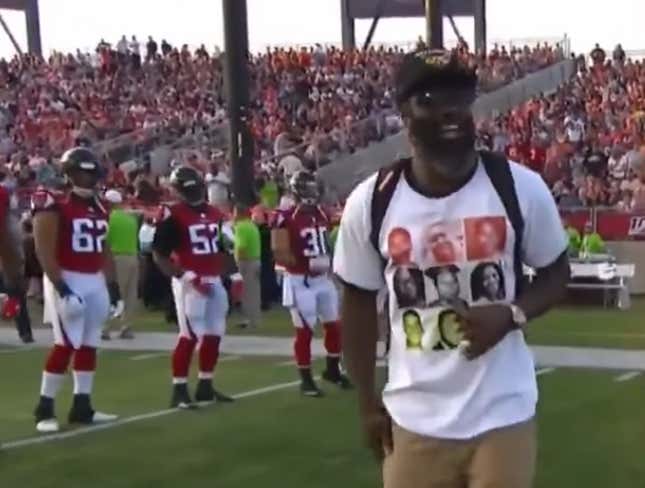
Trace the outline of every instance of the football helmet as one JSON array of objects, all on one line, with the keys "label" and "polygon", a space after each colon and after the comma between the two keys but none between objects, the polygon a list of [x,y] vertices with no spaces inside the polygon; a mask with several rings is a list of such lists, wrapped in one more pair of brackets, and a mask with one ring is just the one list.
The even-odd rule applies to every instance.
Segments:
[{"label": "football helmet", "polygon": [[200,173],[195,169],[189,166],[182,165],[173,170],[170,177],[170,184],[177,193],[179,197],[188,204],[192,206],[200,205],[206,201],[206,187],[204,179]]},{"label": "football helmet", "polygon": [[89,197],[94,195],[99,182],[104,175],[104,169],[95,153],[86,147],[76,147],[66,151],[62,156],[60,161],[63,172],[72,187],[72,191],[82,197]]},{"label": "football helmet", "polygon": [[301,204],[314,206],[318,204],[321,194],[321,188],[315,176],[312,172],[306,170],[302,170],[294,173],[290,179],[289,184],[290,189],[297,202]]}]

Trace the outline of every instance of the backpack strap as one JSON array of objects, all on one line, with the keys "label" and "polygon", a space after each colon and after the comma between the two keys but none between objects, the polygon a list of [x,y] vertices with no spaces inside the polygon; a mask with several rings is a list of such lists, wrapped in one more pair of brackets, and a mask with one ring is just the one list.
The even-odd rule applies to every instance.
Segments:
[{"label": "backpack strap", "polygon": [[377,254],[382,257],[380,249],[379,237],[384,218],[402,173],[410,163],[410,159],[402,159],[389,166],[382,168],[378,173],[372,197],[371,206],[371,224],[370,241]]},{"label": "backpack strap", "polygon": [[485,151],[479,152],[486,172],[491,182],[502,202],[515,234],[514,253],[514,269],[516,284],[516,297],[520,296],[524,283],[522,252],[522,240],[525,224],[521,211],[513,177],[511,171],[510,164],[505,156],[501,154]]}]

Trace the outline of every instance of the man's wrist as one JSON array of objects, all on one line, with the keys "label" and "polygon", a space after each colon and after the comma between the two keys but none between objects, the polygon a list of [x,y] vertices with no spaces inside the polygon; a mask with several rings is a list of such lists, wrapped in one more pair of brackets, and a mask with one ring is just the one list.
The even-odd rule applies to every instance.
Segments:
[{"label": "man's wrist", "polygon": [[511,313],[511,321],[514,329],[523,329],[528,322],[528,318],[525,312],[521,306],[515,303],[509,304],[509,309]]}]

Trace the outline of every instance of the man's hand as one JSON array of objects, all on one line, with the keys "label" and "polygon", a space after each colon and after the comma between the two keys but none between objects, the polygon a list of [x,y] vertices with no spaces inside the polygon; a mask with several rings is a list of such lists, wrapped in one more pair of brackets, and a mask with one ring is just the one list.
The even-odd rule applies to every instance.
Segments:
[{"label": "man's hand", "polygon": [[379,400],[368,407],[361,408],[361,419],[365,437],[366,444],[374,454],[378,462],[382,462],[385,456],[389,455],[393,451],[392,430],[392,426],[391,419],[385,408]]},{"label": "man's hand", "polygon": [[492,348],[504,338],[514,327],[511,309],[507,304],[491,304],[493,305],[475,306],[468,309],[464,307],[457,307],[456,311],[459,317],[461,331],[466,345],[463,350],[466,357],[470,360],[472,360],[482,355]]}]

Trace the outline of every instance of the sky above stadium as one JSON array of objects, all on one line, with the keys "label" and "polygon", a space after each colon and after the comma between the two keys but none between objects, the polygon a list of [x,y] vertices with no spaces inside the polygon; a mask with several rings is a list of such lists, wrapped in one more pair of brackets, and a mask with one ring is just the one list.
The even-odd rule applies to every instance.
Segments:
[{"label": "sky above stadium", "polygon": [[[165,38],[173,45],[185,43],[195,47],[204,42],[210,50],[215,44],[223,47],[223,36],[221,0],[40,0],[41,28],[44,49],[47,54],[52,49],[72,51],[78,48],[92,49],[101,37],[115,44],[122,34],[135,35],[142,42],[150,35],[159,40]],[[488,0],[489,39],[561,38],[566,32],[572,40],[572,50],[588,52],[597,41],[610,50],[620,41],[625,49],[645,49],[645,31],[640,24],[645,17],[645,0],[614,0],[607,2],[600,0]],[[339,0],[248,0],[250,47],[256,52],[268,45],[306,44],[318,42],[340,42]],[[424,19],[392,19],[380,22],[374,41],[389,43],[411,41],[424,32]],[[24,16],[16,12],[1,11],[21,46],[26,47]],[[459,18],[457,23],[464,37],[472,43],[472,20]],[[0,56],[13,55],[13,49],[7,36],[0,30]],[[357,26],[357,42],[362,43],[369,28],[369,21],[358,21]],[[444,30],[448,39],[455,38],[447,24]]]}]

